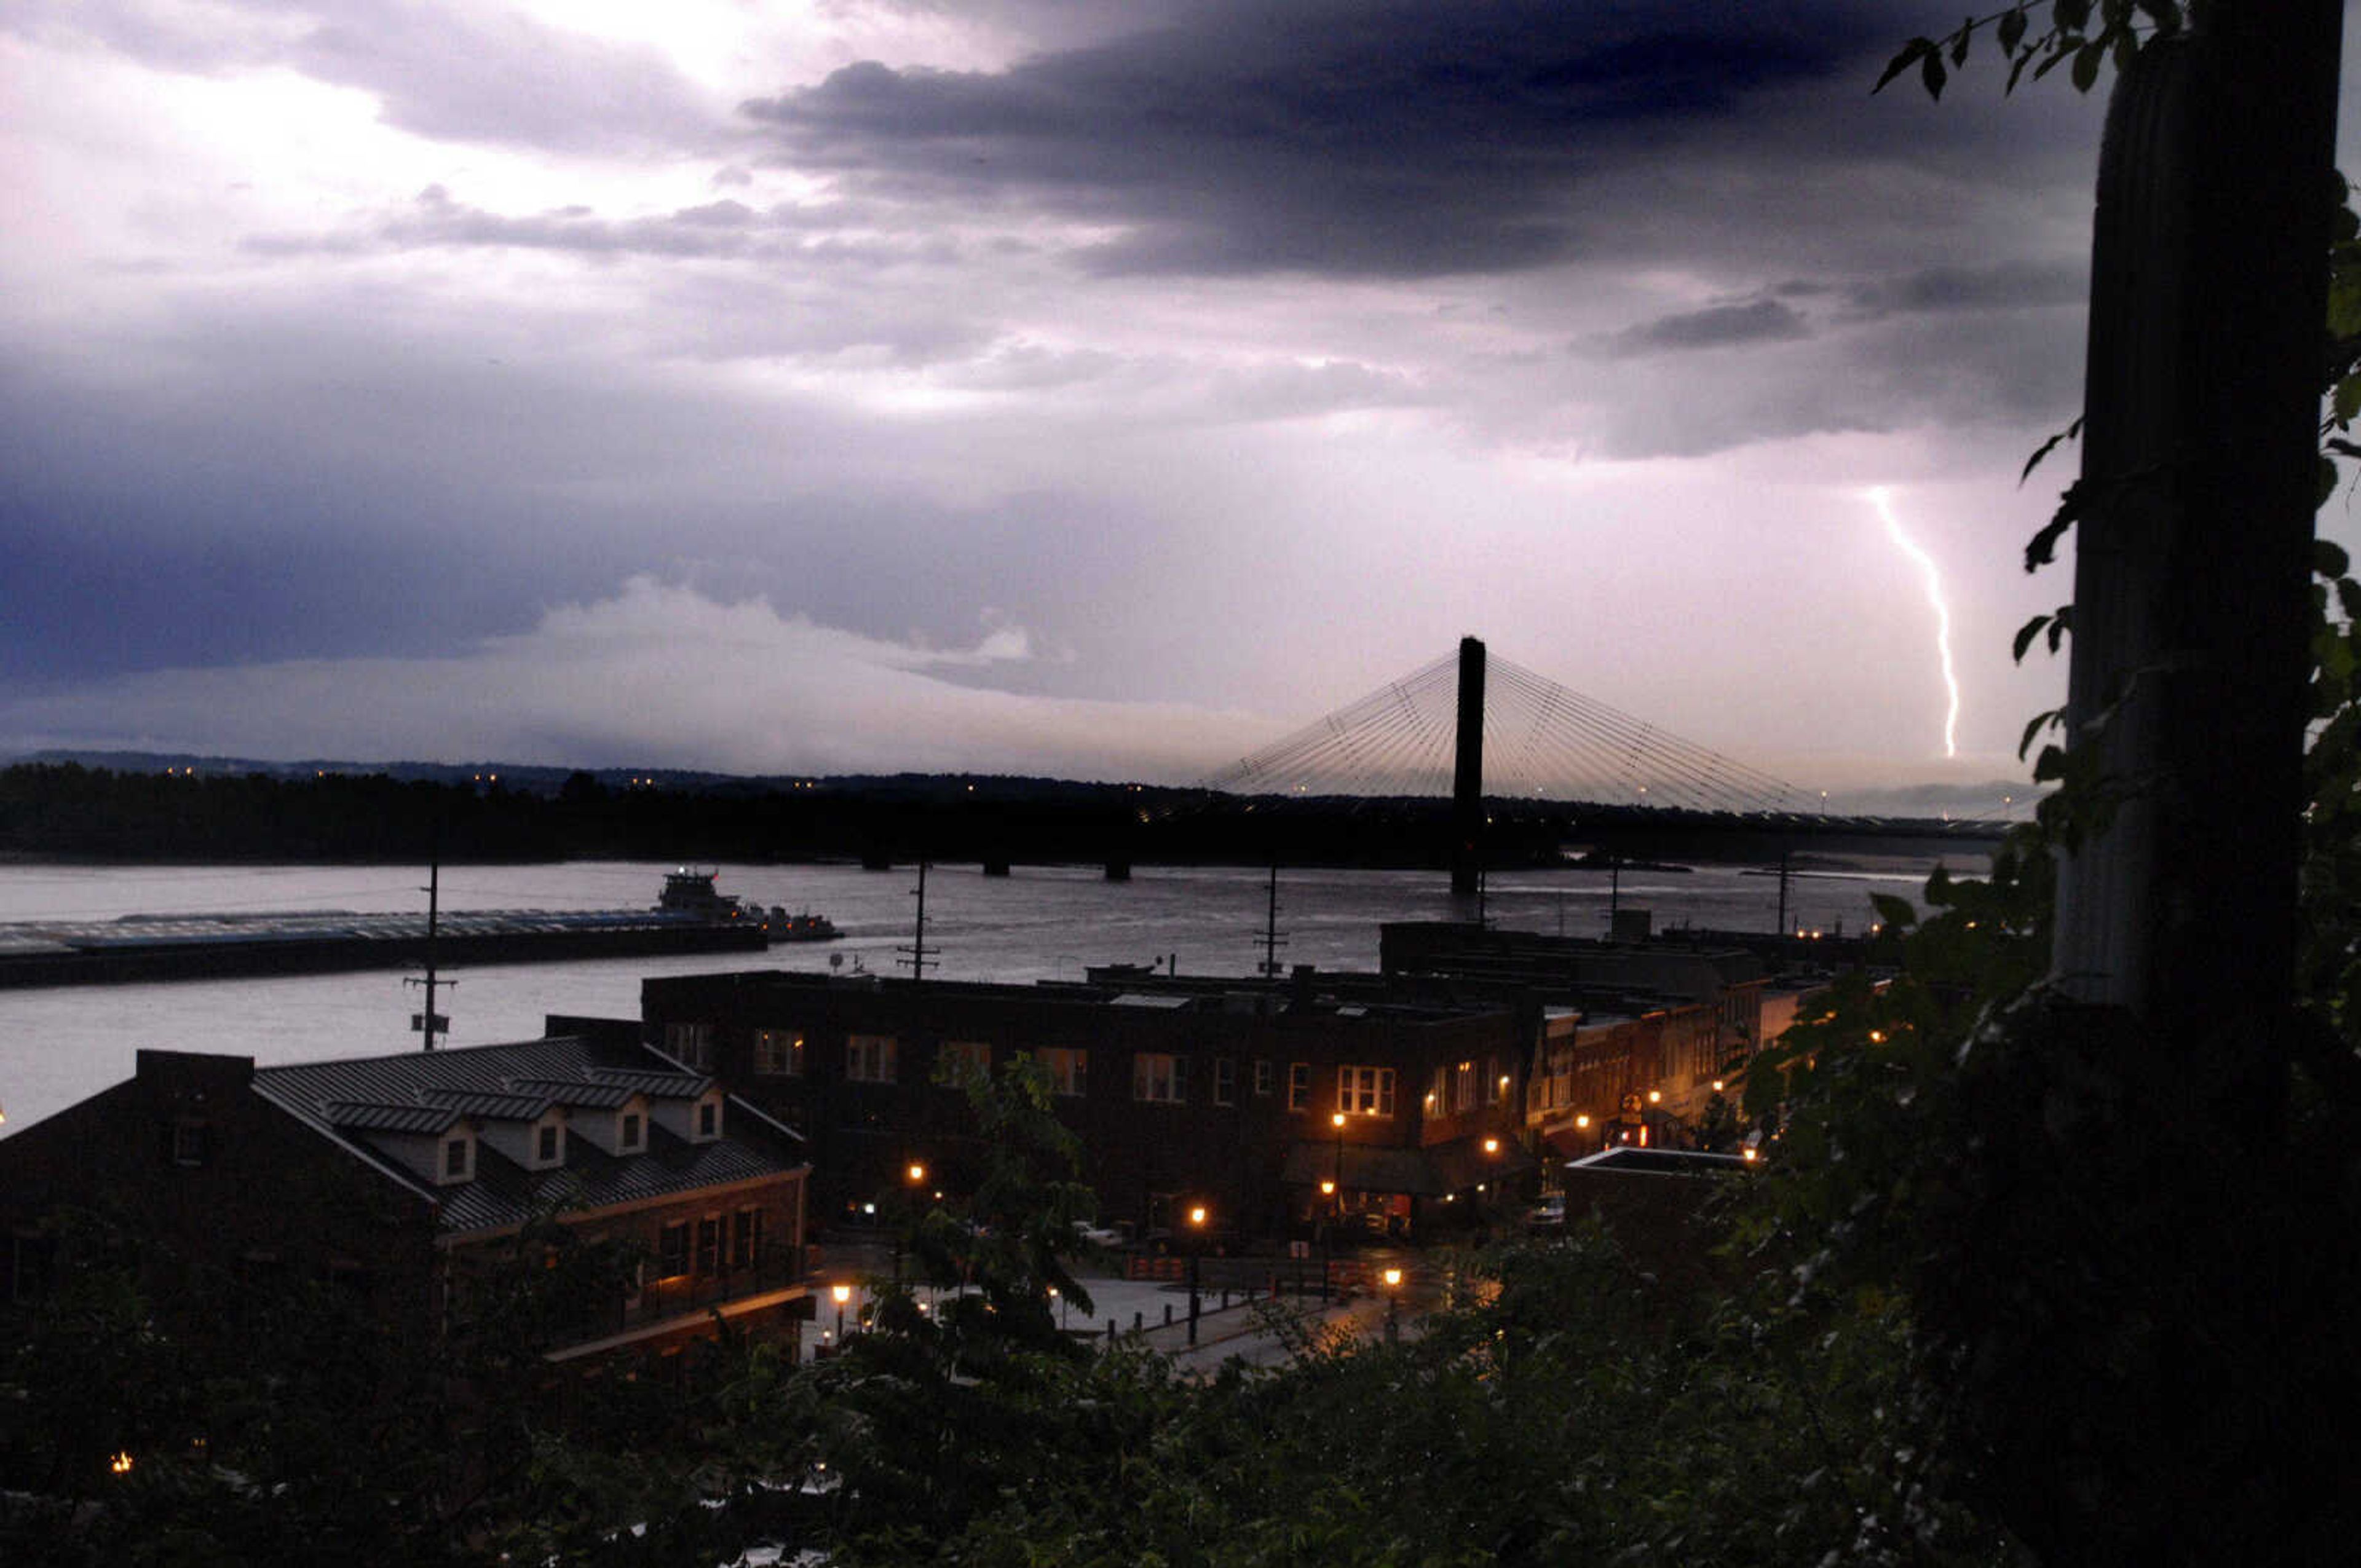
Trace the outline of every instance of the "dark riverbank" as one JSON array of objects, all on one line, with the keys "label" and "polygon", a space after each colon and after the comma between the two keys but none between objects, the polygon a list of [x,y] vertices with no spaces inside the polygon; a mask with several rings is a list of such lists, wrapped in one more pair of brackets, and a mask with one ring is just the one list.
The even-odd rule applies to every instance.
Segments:
[{"label": "dark riverbank", "polygon": [[[0,858],[121,864],[217,863],[516,863],[609,859],[784,863],[907,863],[920,858],[1010,864],[1201,864],[1420,868],[1448,863],[1449,803],[1428,799],[1241,797],[1198,790],[992,775],[914,775],[747,780],[420,768],[414,773],[113,769],[61,762],[0,768]],[[1491,801],[1485,860],[1501,869],[1608,861],[1774,862],[1784,853],[1937,854],[1992,842],[1997,826],[1793,814],[1741,816],[1585,804]]]}]

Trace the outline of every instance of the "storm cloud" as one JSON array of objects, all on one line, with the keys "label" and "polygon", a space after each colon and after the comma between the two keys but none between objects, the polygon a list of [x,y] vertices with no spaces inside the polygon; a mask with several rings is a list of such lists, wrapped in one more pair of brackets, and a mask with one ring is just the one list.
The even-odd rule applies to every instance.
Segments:
[{"label": "storm cloud", "polygon": [[1529,269],[1580,253],[1592,233],[1577,197],[1586,170],[1638,160],[1683,126],[1734,117],[1751,95],[1773,87],[1830,80],[1855,63],[1870,32],[1861,18],[1823,9],[1810,20],[1727,7],[1717,16],[1686,7],[1590,8],[1528,0],[1477,8],[1394,3],[1200,7],[1143,34],[988,72],[895,68],[873,60],[843,68],[816,85],[746,103],[745,112],[775,132],[783,158],[907,198],[951,195],[1032,205],[1124,232],[1086,245],[1081,260],[1094,272],[1219,274],[1276,270],[1399,278]]},{"label": "storm cloud", "polygon": [[1869,86],[1899,40],[1956,16],[1848,0],[1796,5],[991,0],[763,6],[692,0],[645,8],[380,0],[93,0],[0,9],[0,154],[13,224],[0,259],[0,754],[60,742],[294,755],[434,755],[736,767],[986,767],[1191,779],[1479,634],[1521,663],[1783,776],[1926,777],[1931,682],[1919,587],[1859,498],[1883,485],[1951,577],[1976,782],[2008,763],[2024,715],[2055,701],[2056,672],[2005,660],[2013,627],[2063,594],[2015,566],[2049,499],[2015,483],[2025,453],[2074,412],[2098,106],[2050,82],[2007,101],[1972,69],[1943,104]]}]

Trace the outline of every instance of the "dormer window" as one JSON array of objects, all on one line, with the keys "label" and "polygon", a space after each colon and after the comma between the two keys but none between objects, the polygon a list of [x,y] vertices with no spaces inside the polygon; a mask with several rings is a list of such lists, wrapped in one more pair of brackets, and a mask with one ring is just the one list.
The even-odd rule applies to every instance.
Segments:
[{"label": "dormer window", "polygon": [[619,1118],[617,1148],[619,1153],[634,1153],[642,1151],[645,1145],[645,1131],[643,1116],[634,1112],[622,1113]]},{"label": "dormer window", "polygon": [[471,1179],[473,1146],[471,1139],[463,1135],[445,1138],[443,1146],[442,1171],[446,1181],[460,1181]]},{"label": "dormer window", "polygon": [[536,1136],[536,1159],[538,1164],[544,1166],[559,1163],[562,1151],[563,1128],[555,1123],[546,1123],[538,1127]]},{"label": "dormer window", "polygon": [[719,1136],[720,1104],[718,1099],[708,1099],[700,1102],[697,1108],[697,1136],[701,1141]]}]

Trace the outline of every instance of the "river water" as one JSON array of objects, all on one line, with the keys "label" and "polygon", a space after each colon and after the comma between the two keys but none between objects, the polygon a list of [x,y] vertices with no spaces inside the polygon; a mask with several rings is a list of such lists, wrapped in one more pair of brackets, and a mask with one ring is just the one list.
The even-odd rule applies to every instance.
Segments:
[{"label": "river water", "polygon": [[[330,975],[0,991],[0,1136],[131,1076],[139,1047],[236,1053],[265,1064],[405,1051],[417,1044],[406,1025],[423,998],[399,970],[368,970]],[[957,864],[933,867],[927,876],[927,942],[935,978],[1015,982],[1081,977],[1084,964],[1177,961],[1182,973],[1250,975],[1262,959],[1269,873],[1246,868],[1137,868],[1129,883],[1109,883],[1095,867],[1019,867],[1005,879]],[[755,968],[905,974],[915,915],[916,868],[721,865],[720,890],[763,905],[828,915],[844,939],[746,953],[478,967],[447,970],[437,1010],[453,1018],[449,1044],[470,1045],[537,1037],[549,1013],[636,1018],[642,978]],[[110,866],[0,865],[0,921],[111,918],[119,915],[291,911],[423,912],[426,877],[422,868],[325,866]],[[1778,878],[1741,867],[1701,864],[1683,872],[1626,869],[1614,888],[1606,872],[1569,869],[1495,873],[1482,912],[1494,925],[1576,936],[1604,935],[1610,901],[1651,910],[1657,924],[1772,931],[1778,926]],[[1437,871],[1282,871],[1277,919],[1281,963],[1374,970],[1381,921],[1475,917],[1473,901],[1454,901]],[[440,878],[441,906],[449,910],[631,908],[652,905],[670,864],[587,861],[543,865],[447,868]],[[1803,926],[1858,929],[1871,919],[1870,892],[1916,896],[1933,862],[1914,858],[1852,856],[1797,872],[1788,889],[1790,920]],[[1985,865],[1972,851],[1952,870],[1978,875]]]}]

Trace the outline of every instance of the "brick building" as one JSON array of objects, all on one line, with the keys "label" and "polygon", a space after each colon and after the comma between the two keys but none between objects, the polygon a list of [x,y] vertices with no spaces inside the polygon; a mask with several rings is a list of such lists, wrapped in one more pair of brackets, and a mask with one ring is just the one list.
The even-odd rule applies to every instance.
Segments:
[{"label": "brick building", "polygon": [[928,1190],[953,1191],[968,1183],[976,1154],[965,1099],[938,1076],[947,1060],[995,1069],[1023,1052],[1049,1070],[1057,1114],[1079,1135],[1102,1216],[1148,1234],[1172,1226],[1182,1205],[1207,1202],[1216,1229],[1246,1236],[1307,1235],[1315,1223],[1340,1221],[1357,1230],[1400,1233],[1444,1220],[1531,1165],[1518,1143],[1524,1079],[1532,1052],[1530,1013],[1502,1001],[1406,1000],[1370,981],[1299,971],[1290,982],[1158,977],[1108,970],[1085,984],[994,985],[760,971],[648,980],[642,988],[646,1036],[685,1065],[713,1075],[811,1140],[816,1215],[852,1223],[919,1167]]},{"label": "brick building", "polygon": [[609,1301],[593,1302],[548,1358],[561,1363],[624,1348],[663,1353],[710,1333],[715,1311],[746,1332],[794,1341],[805,1316],[804,1198],[808,1166],[798,1136],[715,1083],[623,1038],[568,1036],[515,1044],[257,1069],[251,1058],[141,1050],[135,1077],[0,1142],[0,1300],[38,1292],[56,1265],[60,1216],[71,1210],[104,1215],[193,1278],[205,1271],[246,1278],[330,1278],[350,1286],[389,1319],[427,1330],[467,1308],[465,1281],[527,1226],[547,1216],[586,1238],[621,1243],[643,1259]]},{"label": "brick building", "polygon": [[[1609,1124],[1637,1113],[1651,1126],[1650,1143],[1679,1143],[1703,1116],[1730,1070],[1764,1045],[1765,965],[1753,954],[1736,948],[1701,948],[1661,942],[1604,942],[1454,923],[1396,923],[1381,927],[1381,968],[1395,980],[1444,976],[1461,985],[1526,990],[1547,1000],[1525,1110],[1525,1125],[1560,1154],[1588,1154],[1601,1147]],[[1625,1109],[1635,1096],[1641,1110]]]}]

